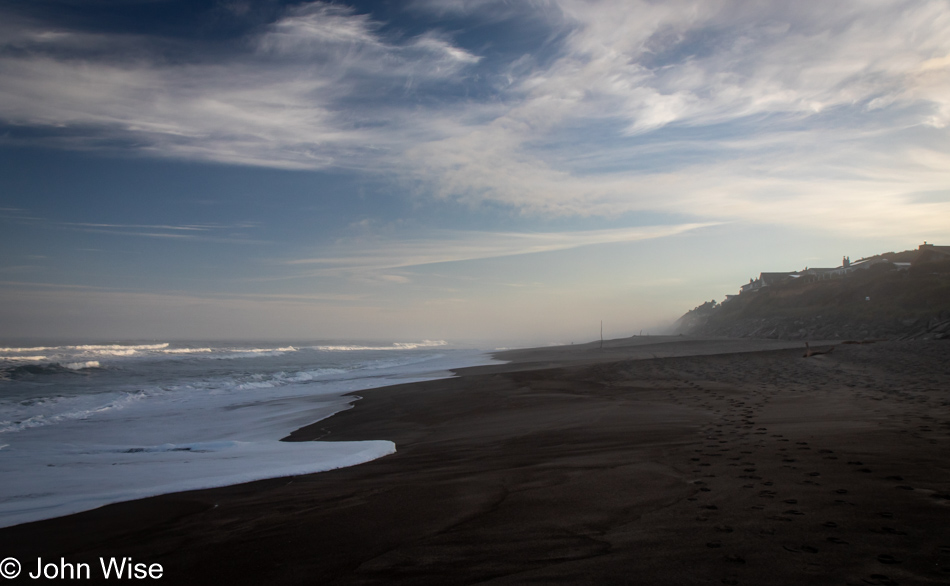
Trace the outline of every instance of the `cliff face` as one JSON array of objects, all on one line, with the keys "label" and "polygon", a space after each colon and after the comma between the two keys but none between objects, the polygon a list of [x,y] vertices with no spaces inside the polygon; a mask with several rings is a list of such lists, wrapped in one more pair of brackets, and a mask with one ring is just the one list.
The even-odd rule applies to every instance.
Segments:
[{"label": "cliff face", "polygon": [[706,303],[687,313],[676,324],[676,332],[702,335],[812,340],[827,339],[931,338],[938,339],[950,338],[950,259],[916,264],[907,270],[899,270],[892,264],[885,263],[842,277],[811,282],[792,280],[743,294],[717,305]]}]

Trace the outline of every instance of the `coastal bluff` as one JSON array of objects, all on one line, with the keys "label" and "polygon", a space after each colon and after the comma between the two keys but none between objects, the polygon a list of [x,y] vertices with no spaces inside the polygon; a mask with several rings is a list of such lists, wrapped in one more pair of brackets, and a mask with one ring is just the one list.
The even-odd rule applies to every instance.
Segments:
[{"label": "coastal bluff", "polygon": [[746,337],[790,340],[867,339],[950,339],[950,248],[925,244],[915,250],[877,255],[854,263],[844,259],[841,267],[830,269],[808,269],[794,273],[764,273],[741,288],[739,295],[729,295],[722,302],[708,301],[689,311],[675,322],[672,333],[705,336]]}]

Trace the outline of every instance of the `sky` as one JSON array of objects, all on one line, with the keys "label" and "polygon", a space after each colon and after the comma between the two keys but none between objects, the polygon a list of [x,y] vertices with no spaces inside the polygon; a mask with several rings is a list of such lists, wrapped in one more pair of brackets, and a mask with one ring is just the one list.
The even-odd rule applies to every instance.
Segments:
[{"label": "sky", "polygon": [[656,332],[696,305],[731,294],[758,272],[838,266],[845,254],[852,258],[950,242],[950,6],[946,0],[776,1],[684,0],[418,0],[359,2],[215,0],[0,0],[0,337],[91,340],[283,339],[438,340],[494,346],[582,342],[604,337]]}]

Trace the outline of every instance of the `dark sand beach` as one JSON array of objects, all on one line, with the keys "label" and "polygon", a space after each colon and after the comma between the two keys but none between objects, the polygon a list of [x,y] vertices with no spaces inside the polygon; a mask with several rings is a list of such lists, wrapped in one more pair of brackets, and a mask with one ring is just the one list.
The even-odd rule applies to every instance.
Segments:
[{"label": "dark sand beach", "polygon": [[836,345],[833,353],[803,359],[803,343],[651,337],[592,344],[500,353],[510,364],[464,369],[456,378],[364,391],[353,409],[292,433],[292,441],[392,439],[398,453],[358,466],[318,474],[161,496],[0,530],[0,556],[97,562],[100,556],[130,556],[137,562],[162,563],[165,583],[348,584],[814,584],[950,584],[950,342],[918,341]]}]

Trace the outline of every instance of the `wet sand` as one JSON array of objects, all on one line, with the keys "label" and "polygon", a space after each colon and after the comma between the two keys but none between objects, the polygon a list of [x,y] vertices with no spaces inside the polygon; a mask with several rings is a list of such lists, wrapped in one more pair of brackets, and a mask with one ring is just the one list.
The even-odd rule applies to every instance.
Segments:
[{"label": "wet sand", "polygon": [[836,346],[833,353],[804,359],[802,345],[754,340],[698,340],[655,337],[504,353],[511,364],[464,369],[457,378],[364,391],[355,408],[290,434],[292,441],[386,439],[396,442],[398,453],[360,466],[323,473],[143,499],[53,520],[0,529],[0,554],[35,564],[36,558],[98,563],[99,556],[130,556],[137,562],[162,563],[165,583],[399,584],[950,584],[950,342],[918,341]]}]

